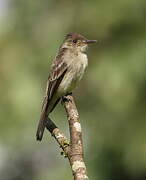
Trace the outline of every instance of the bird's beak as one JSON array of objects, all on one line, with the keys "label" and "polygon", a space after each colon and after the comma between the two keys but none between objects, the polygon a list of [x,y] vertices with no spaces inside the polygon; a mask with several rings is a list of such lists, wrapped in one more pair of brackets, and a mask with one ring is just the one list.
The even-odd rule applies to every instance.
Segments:
[{"label": "bird's beak", "polygon": [[96,43],[98,41],[96,40],[86,40],[86,43],[89,44]]}]

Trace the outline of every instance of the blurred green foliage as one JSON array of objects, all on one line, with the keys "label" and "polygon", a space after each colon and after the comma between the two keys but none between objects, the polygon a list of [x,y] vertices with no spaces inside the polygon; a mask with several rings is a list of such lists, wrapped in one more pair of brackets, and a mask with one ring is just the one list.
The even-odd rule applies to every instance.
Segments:
[{"label": "blurred green foliage", "polygon": [[[0,106],[0,115],[1,119],[0,132],[0,173],[4,180],[43,180],[47,179],[60,180],[64,180],[71,179],[71,173],[67,160],[62,158],[59,154],[60,151],[53,139],[46,133],[43,142],[38,144],[35,140],[35,132],[40,113],[41,103],[43,97],[50,65],[55,55],[60,44],[63,40],[66,33],[71,32],[78,32],[90,39],[98,39],[98,43],[94,46],[91,46],[88,51],[89,61],[89,66],[86,74],[80,85],[74,93],[82,122],[84,138],[85,154],[85,158],[90,179],[111,180],[146,180],[146,107],[146,23],[146,2],[143,0],[128,0],[118,1],[114,0],[70,1],[64,0],[60,1],[52,0],[44,1],[38,0],[34,1],[30,0],[0,0],[0,7],[0,97],[1,101]],[[67,124],[64,110],[59,104],[57,108],[52,114],[52,117],[63,131],[68,134]]]}]

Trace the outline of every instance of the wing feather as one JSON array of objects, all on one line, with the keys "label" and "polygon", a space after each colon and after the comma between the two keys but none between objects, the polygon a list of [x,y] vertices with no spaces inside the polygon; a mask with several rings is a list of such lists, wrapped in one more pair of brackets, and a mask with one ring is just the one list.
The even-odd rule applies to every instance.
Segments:
[{"label": "wing feather", "polygon": [[42,108],[41,116],[39,122],[37,131],[36,136],[38,141],[39,139],[41,142],[41,138],[42,139],[45,127],[45,124],[47,116],[47,112],[51,112],[57,104],[59,102],[60,98],[60,96],[57,100],[56,98],[56,102],[54,102],[52,109],[49,109],[49,104],[51,100],[58,88],[64,76],[66,71],[67,71],[67,65],[63,60],[64,51],[67,49],[61,49],[61,51],[59,51],[59,54],[56,58],[53,63],[49,77],[47,83],[46,94],[43,101]]},{"label": "wing feather", "polygon": [[67,69],[67,64],[64,62],[63,57],[64,53],[66,50],[65,48],[63,49],[59,52],[59,54],[54,61],[52,65],[50,74],[48,78],[46,90],[46,93],[43,104],[43,109],[48,107],[49,103],[49,101],[50,101],[57,90],[59,85],[61,82]]}]

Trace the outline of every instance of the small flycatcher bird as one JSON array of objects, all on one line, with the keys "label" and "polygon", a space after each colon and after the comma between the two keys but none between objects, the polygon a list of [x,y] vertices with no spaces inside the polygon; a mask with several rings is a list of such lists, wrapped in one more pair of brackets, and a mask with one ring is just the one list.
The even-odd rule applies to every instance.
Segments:
[{"label": "small flycatcher bird", "polygon": [[95,40],[89,40],[87,39],[83,36],[79,34],[75,33],[71,33],[67,34],[65,39],[62,45],[60,46],[58,54],[54,60],[51,69],[51,71],[48,78],[46,92],[43,103],[42,108],[41,114],[36,135],[37,140],[42,140],[43,135],[45,127],[45,122],[50,113],[52,112],[55,107],[62,97],[66,95],[71,93],[74,88],[75,88],[82,77],[88,64],[88,59],[86,53],[86,51],[88,44],[94,43],[97,41]]}]

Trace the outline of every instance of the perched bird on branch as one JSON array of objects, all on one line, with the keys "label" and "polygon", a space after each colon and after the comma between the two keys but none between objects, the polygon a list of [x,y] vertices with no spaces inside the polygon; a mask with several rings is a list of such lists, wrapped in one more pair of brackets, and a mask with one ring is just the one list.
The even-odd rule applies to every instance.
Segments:
[{"label": "perched bird on branch", "polygon": [[53,110],[63,96],[64,96],[71,93],[74,88],[75,88],[82,77],[88,64],[88,59],[86,53],[87,46],[92,43],[96,43],[96,40],[89,40],[87,39],[83,36],[79,34],[75,33],[69,33],[71,34],[67,34],[65,39],[62,45],[60,46],[58,54],[54,60],[52,65],[50,74],[48,78],[46,92],[43,103],[42,108],[41,114],[36,135],[37,140],[42,140],[43,134],[44,132],[46,119]]}]

